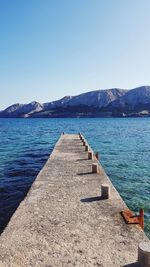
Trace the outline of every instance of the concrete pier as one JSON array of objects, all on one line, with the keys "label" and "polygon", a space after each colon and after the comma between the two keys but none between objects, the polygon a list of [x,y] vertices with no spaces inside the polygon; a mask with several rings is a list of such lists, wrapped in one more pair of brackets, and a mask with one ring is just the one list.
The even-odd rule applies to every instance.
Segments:
[{"label": "concrete pier", "polygon": [[[82,143],[78,135],[71,135],[63,134],[57,143],[54,150],[43,169],[40,172],[32,186],[26,198],[22,202],[11,219],[8,225],[3,233],[0,237],[0,267],[70,267],[75,266],[82,267],[91,267],[95,266],[100,267],[123,267],[140,266],[136,263],[138,258],[138,245],[143,241],[149,241],[142,230],[139,225],[127,225],[120,214],[121,211],[127,207],[105,173],[101,165],[99,166],[100,172],[96,173],[92,173],[92,163],[98,163],[97,158],[92,159],[88,159],[88,153]],[[109,199],[104,199],[100,193],[101,185],[109,184],[110,192]]]}]

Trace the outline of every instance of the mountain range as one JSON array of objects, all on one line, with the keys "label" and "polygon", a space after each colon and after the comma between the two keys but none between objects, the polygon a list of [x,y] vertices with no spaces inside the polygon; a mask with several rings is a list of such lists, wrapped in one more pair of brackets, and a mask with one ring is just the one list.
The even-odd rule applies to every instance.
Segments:
[{"label": "mountain range", "polygon": [[0,118],[44,118],[67,117],[133,117],[137,117],[150,116],[150,86],[142,86],[129,90],[116,88],[103,90],[98,90],[85,93],[75,96],[66,96],[59,100],[42,104],[35,101],[28,104],[19,104],[19,103],[12,105],[4,110],[0,111]]}]

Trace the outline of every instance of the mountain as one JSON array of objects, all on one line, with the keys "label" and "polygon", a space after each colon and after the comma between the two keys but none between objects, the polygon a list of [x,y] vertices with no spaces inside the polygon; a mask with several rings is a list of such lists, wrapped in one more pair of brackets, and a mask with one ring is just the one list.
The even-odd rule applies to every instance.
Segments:
[{"label": "mountain", "polygon": [[[96,110],[107,106],[108,104],[122,96],[127,92],[127,90],[119,89],[114,88],[116,89],[100,90],[93,91],[86,93],[85,93],[75,96],[66,96],[63,98],[59,100],[47,103],[41,104],[37,102],[33,102],[28,104],[16,104],[9,107],[0,113],[0,117],[14,117],[12,118],[19,117],[52,117],[57,116],[55,117],[68,116],[78,116],[78,110],[81,114],[85,113],[89,114],[89,115]],[[90,111],[90,114],[88,112]],[[80,113],[79,116],[81,115]]]},{"label": "mountain", "polygon": [[150,86],[141,86],[143,87],[138,87],[134,89],[130,90],[119,98],[112,102],[107,106],[107,110],[118,113],[124,113],[132,115],[133,114],[140,114],[140,112],[142,112],[141,114],[145,113],[145,114],[150,112]]},{"label": "mountain", "polygon": [[150,86],[143,86],[131,90],[119,89],[116,88],[104,90],[98,90],[85,93],[75,96],[66,96],[59,100],[42,104],[35,101],[28,104],[15,104],[11,106],[0,112],[0,117],[7,118],[35,118],[44,117],[48,118],[57,117],[108,117],[117,116],[121,117],[130,116],[150,116]]},{"label": "mountain", "polygon": [[3,111],[0,112],[0,117],[4,117],[4,118],[8,117],[11,118],[24,117],[28,117],[32,116],[32,114],[36,112],[41,112],[39,111],[43,110],[43,105],[35,101],[33,102],[32,102],[28,104],[15,104],[7,108]]},{"label": "mountain", "polygon": [[44,104],[45,109],[57,108],[70,106],[77,106],[81,105],[88,106],[98,107],[100,108],[108,105],[108,104],[124,94],[127,91],[122,89],[118,89],[114,88],[116,89],[100,90],[98,90],[85,93],[75,96],[66,96],[63,98],[59,100],[53,102],[47,103]]}]

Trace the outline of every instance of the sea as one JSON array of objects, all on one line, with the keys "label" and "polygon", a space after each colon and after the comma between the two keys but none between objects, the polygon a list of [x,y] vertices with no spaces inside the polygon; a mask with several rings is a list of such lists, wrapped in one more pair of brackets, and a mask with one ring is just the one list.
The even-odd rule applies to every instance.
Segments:
[{"label": "sea", "polygon": [[145,214],[145,232],[150,239],[150,118],[62,118],[54,119],[0,119],[0,234],[4,229],[12,215],[20,203],[26,195],[37,175],[46,162],[62,132],[71,133],[76,133],[81,132],[86,138],[88,142],[95,152],[99,152],[100,156],[100,161],[109,177],[130,209],[137,213],[140,208],[144,208]]}]

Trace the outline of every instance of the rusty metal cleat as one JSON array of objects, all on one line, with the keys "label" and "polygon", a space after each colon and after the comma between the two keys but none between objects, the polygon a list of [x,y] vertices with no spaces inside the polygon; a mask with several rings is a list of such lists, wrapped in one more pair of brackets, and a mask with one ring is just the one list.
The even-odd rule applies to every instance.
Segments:
[{"label": "rusty metal cleat", "polygon": [[144,228],[144,211],[145,210],[141,209],[140,208],[139,215],[135,215],[131,210],[127,209],[123,211],[122,210],[121,214],[127,224],[138,224],[140,225],[143,230]]}]

